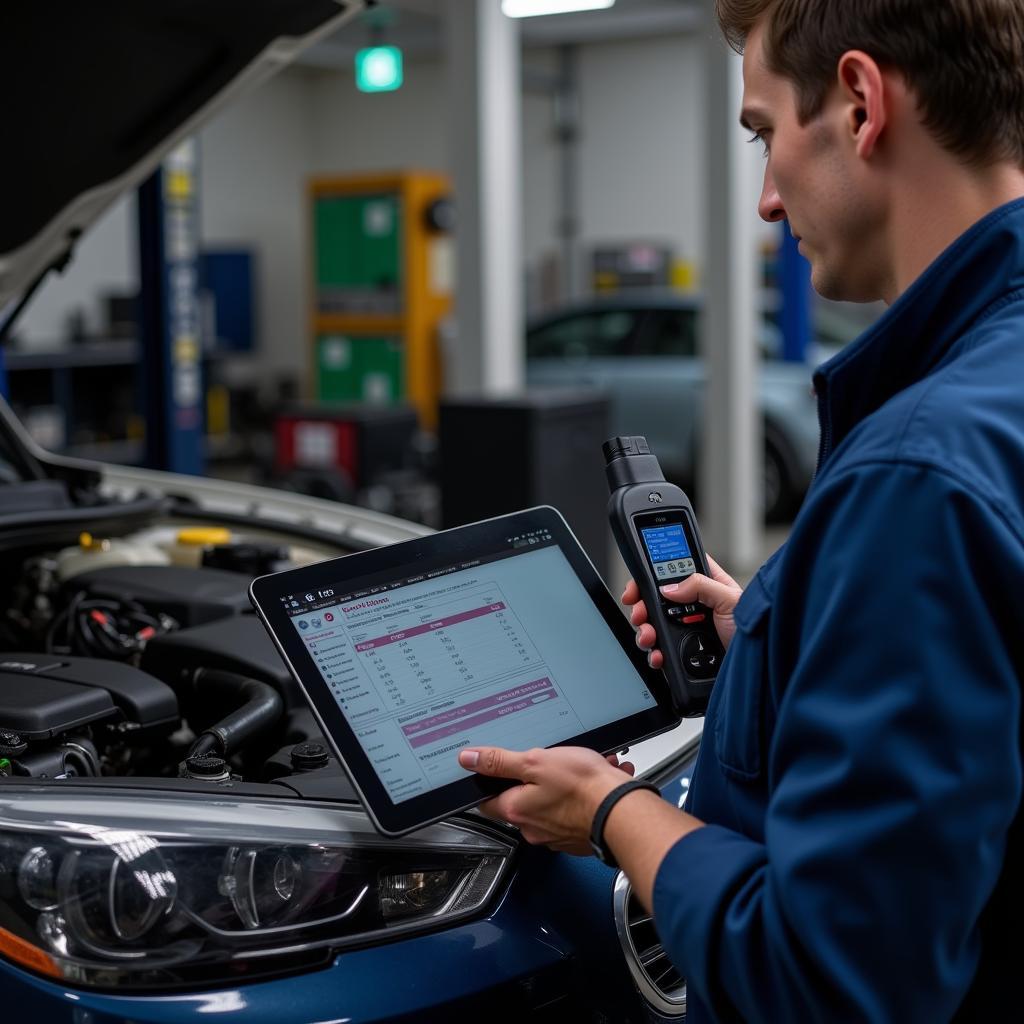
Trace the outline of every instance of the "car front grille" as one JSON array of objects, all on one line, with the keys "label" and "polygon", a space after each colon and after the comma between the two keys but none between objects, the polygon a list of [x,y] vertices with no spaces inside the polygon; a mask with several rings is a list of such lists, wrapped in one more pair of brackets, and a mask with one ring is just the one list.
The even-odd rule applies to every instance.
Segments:
[{"label": "car front grille", "polygon": [[639,903],[626,876],[620,872],[615,881],[613,903],[616,928],[628,967],[642,996],[662,1016],[682,1019],[686,1014],[686,981],[670,961],[657,934],[652,917]]}]

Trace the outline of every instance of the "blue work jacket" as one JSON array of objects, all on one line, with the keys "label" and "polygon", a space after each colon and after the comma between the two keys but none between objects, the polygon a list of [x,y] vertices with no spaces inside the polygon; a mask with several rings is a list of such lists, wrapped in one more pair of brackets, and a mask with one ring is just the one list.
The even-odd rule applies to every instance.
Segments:
[{"label": "blue work jacket", "polygon": [[654,893],[655,923],[670,955],[689,981],[690,1024],[713,1020],[782,1022],[1001,1020],[1019,1012],[1009,973],[1019,971],[1021,748],[1021,682],[1024,675],[1024,199],[1001,207],[978,222],[938,257],[872,328],[815,374],[822,432],[819,470],[786,545],[763,566],[735,608],[736,632],[711,699],[688,809],[709,824],[678,841],[659,867]]}]

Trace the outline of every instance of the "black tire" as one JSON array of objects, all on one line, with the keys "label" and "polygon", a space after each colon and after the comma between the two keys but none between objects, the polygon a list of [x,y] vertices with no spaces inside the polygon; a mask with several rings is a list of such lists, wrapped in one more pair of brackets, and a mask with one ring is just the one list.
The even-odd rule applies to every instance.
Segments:
[{"label": "black tire", "polygon": [[[791,522],[799,509],[803,496],[794,483],[795,474],[788,444],[773,425],[766,422],[764,426],[765,434],[762,485],[763,517],[767,524]],[[689,475],[678,472],[665,472],[668,479],[679,484],[693,501],[697,490],[697,478],[700,473],[696,470],[698,454],[696,450],[691,465],[693,469]]]},{"label": "black tire", "polygon": [[769,436],[765,441],[762,484],[763,488],[764,515],[766,522],[774,524],[791,521],[799,507],[802,496],[796,490],[791,469],[777,442]]}]

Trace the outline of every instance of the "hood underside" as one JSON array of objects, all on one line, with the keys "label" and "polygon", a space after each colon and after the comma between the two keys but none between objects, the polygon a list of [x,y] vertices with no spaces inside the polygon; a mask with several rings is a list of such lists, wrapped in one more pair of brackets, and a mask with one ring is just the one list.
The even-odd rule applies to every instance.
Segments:
[{"label": "hood underside", "polygon": [[331,32],[367,5],[361,0],[105,0],[84,4],[56,4],[42,0],[9,0],[4,5],[0,83],[5,100],[3,124],[7,155],[2,173],[4,205],[0,223],[0,309],[68,251],[78,236],[118,197],[144,180],[174,145],[191,134],[230,100],[269,77],[305,47]]}]

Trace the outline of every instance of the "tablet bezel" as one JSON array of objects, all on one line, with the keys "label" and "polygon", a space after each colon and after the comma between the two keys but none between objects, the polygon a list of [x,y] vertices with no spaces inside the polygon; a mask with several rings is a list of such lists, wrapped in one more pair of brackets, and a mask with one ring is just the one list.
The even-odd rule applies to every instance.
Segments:
[{"label": "tablet bezel", "polygon": [[681,720],[673,708],[669,689],[662,673],[649,667],[645,653],[635,645],[635,633],[560,513],[550,506],[542,506],[418,538],[256,578],[250,585],[251,602],[308,701],[329,745],[342,765],[376,828],[385,835],[400,836],[471,807],[513,784],[475,774],[394,804],[285,610],[282,597],[350,585],[375,586],[415,574],[418,569],[427,572],[494,554],[506,546],[508,538],[538,531],[548,531],[655,701],[655,706],[555,745],[587,746],[607,754],[675,727]]}]

